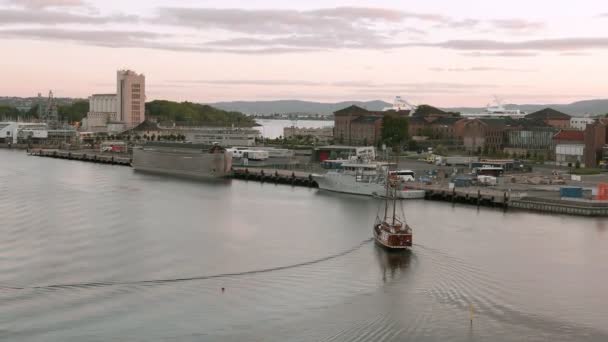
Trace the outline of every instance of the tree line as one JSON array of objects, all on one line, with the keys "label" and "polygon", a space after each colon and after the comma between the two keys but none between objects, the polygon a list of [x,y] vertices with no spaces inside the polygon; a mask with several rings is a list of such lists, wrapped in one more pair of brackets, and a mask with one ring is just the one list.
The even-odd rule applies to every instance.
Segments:
[{"label": "tree line", "polygon": [[[230,111],[226,111],[209,106],[190,102],[177,102],[162,100],[157,100],[146,103],[146,116],[151,119],[162,122],[176,123],[177,125],[194,126],[200,125],[221,126],[252,127],[256,125],[255,119],[239,112]],[[68,105],[59,105],[57,108],[60,120],[64,120],[70,123],[81,122],[86,116],[89,111],[89,100],[78,100]],[[39,104],[36,104],[27,111],[21,111],[15,107],[4,105],[0,105],[0,118],[11,118],[15,119],[19,117],[27,119],[39,119],[38,108]]]}]

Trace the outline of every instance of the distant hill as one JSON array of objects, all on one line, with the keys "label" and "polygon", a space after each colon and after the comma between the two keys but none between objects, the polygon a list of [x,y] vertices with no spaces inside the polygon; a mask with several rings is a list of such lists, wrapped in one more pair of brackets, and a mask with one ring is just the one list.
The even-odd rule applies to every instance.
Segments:
[{"label": "distant hill", "polygon": [[[510,109],[518,109],[527,113],[535,112],[547,108],[551,108],[561,112],[575,116],[582,116],[586,114],[595,115],[604,114],[608,113],[608,99],[599,99],[595,100],[590,100],[580,101],[568,104],[543,104],[539,105],[531,104],[525,104],[521,105],[511,104],[505,105],[505,108]],[[479,107],[460,107],[456,108],[443,108],[446,110],[464,113],[478,113],[485,110],[485,108]]]},{"label": "distant hill", "polygon": [[[211,103],[211,106],[230,111],[238,111],[247,114],[301,113],[331,115],[334,111],[354,105],[371,110],[381,110],[387,107],[392,107],[390,103],[378,100],[370,101],[349,101],[334,103],[328,103],[307,101],[291,100],[278,100],[276,101],[239,101]],[[608,99],[592,100],[580,101],[569,104],[543,104],[539,105],[527,104],[520,105],[510,104],[504,106],[508,109],[519,109],[525,112],[529,113],[549,107],[571,115],[580,116],[587,114],[595,115],[608,113]],[[469,113],[478,113],[484,111],[486,107],[459,107],[455,108],[440,108],[446,111],[452,112]]]},{"label": "distant hill", "polygon": [[328,103],[294,100],[280,100],[276,101],[245,101],[221,102],[208,104],[214,107],[230,111],[236,111],[251,115],[252,114],[298,113],[330,115],[336,111],[354,105],[373,111],[377,111],[393,105],[380,100],[370,101],[349,101],[334,103]]}]

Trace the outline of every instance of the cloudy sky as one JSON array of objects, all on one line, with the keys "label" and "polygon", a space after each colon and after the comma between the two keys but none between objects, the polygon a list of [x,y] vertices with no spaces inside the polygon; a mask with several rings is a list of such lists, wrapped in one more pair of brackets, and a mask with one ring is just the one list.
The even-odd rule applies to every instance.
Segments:
[{"label": "cloudy sky", "polygon": [[594,0],[519,0],[501,1],[475,0],[391,0],[355,1],[309,0],[305,1],[255,0],[0,0],[0,95],[30,96],[53,89],[58,96],[85,97],[93,93],[113,92],[116,69],[129,68],[146,74],[149,99],[165,99],[199,101],[295,99],[325,101],[391,99],[398,94],[416,103],[429,103],[441,106],[484,106],[494,95],[513,103],[565,103],[577,100],[608,97],[608,1]]}]

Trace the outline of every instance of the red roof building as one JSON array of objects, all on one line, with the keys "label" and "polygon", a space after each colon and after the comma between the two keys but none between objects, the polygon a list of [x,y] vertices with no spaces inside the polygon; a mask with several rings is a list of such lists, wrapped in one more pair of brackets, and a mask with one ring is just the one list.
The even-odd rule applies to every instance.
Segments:
[{"label": "red roof building", "polygon": [[585,139],[584,133],[583,131],[575,130],[561,130],[553,136],[553,139],[559,142],[577,142],[584,143]]}]

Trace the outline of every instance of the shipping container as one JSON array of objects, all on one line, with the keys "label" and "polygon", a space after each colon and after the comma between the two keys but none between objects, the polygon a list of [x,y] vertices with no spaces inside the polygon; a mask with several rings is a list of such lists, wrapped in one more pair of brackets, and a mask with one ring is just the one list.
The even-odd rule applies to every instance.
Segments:
[{"label": "shipping container", "polygon": [[583,191],[582,187],[561,187],[560,190],[560,197],[575,198],[582,198],[583,196]]}]

